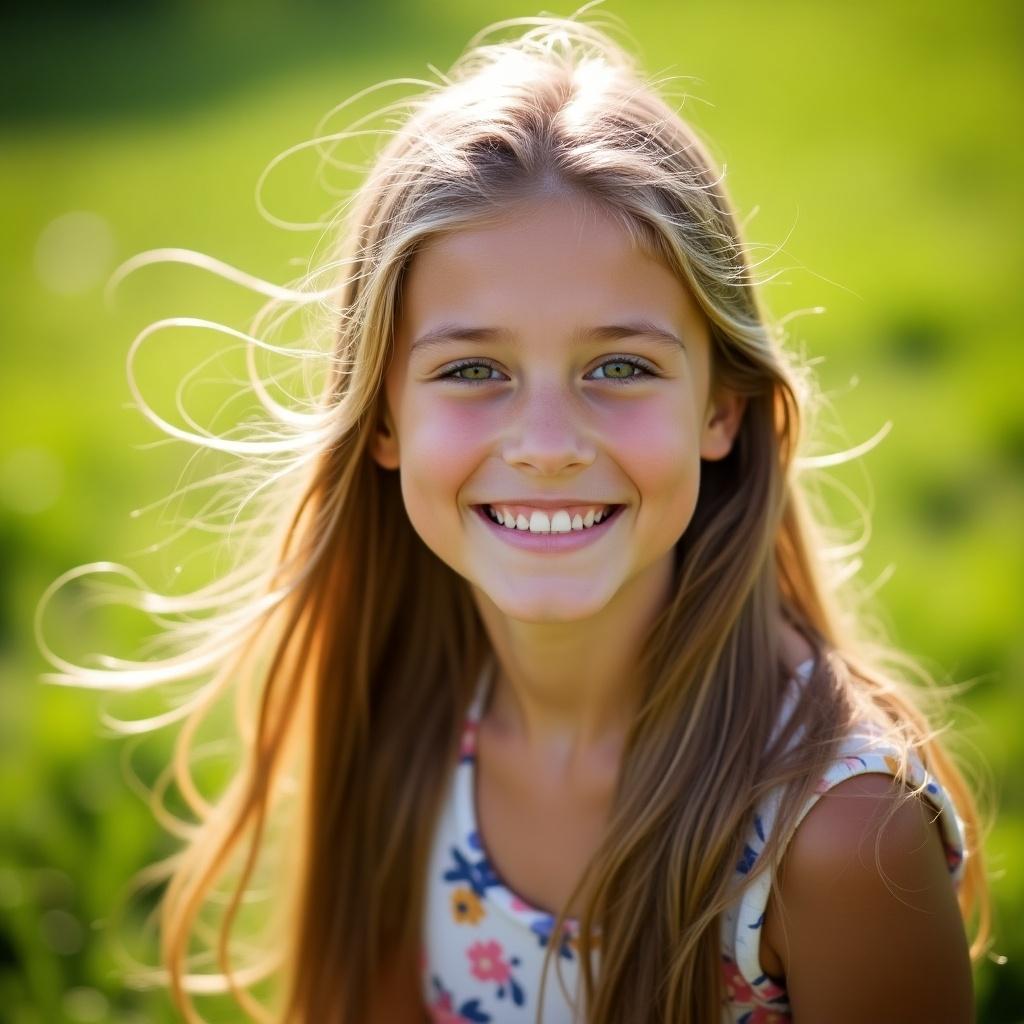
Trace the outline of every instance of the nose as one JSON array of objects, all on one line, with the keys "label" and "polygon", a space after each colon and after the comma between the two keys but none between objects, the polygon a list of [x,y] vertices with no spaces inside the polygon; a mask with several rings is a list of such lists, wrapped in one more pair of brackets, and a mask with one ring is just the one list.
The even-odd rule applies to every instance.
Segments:
[{"label": "nose", "polygon": [[571,467],[580,468],[591,464],[596,456],[596,447],[589,431],[580,421],[582,415],[573,399],[554,387],[535,390],[533,394],[517,405],[503,449],[503,456],[506,462],[521,469],[528,467],[540,475],[555,475]]}]

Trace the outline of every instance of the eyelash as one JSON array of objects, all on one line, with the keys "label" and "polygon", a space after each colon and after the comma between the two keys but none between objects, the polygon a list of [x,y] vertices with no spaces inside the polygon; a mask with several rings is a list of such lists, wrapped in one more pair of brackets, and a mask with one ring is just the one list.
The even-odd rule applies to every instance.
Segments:
[{"label": "eyelash", "polygon": [[[659,376],[651,365],[645,361],[635,357],[618,356],[608,359],[598,365],[603,366],[609,363],[626,363],[645,371],[641,374],[634,374],[624,378],[601,378],[620,384],[628,384],[646,377],[654,377]],[[476,380],[461,378],[454,376],[455,372],[470,366],[484,366],[494,369],[494,365],[487,361],[478,359],[460,361],[452,365],[437,379],[453,381],[457,383],[470,385],[483,384],[493,382],[490,378]]]}]

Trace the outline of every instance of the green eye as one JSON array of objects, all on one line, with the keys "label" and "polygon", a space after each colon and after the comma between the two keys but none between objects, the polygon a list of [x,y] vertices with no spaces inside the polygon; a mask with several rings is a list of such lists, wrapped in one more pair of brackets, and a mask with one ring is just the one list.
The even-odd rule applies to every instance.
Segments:
[{"label": "green eye", "polygon": [[644,369],[638,362],[619,358],[602,364],[598,369],[603,369],[606,367],[615,367],[624,368],[626,371],[623,376],[618,376],[614,374],[610,375],[605,371],[605,379],[628,380],[633,379],[638,376],[643,376],[644,374],[635,374],[630,371],[634,367]]},{"label": "green eye", "polygon": [[[451,373],[443,375],[453,380],[474,381],[481,381],[490,380],[488,375],[494,368],[489,366],[483,362],[467,362],[467,364],[453,368]],[[471,372],[475,370],[483,370],[483,376],[477,377],[456,377],[455,375],[464,371]]]},{"label": "green eye", "polygon": [[[604,376],[595,379],[627,383],[649,377],[657,376],[656,371],[645,361],[638,358],[617,356],[607,360],[595,369],[602,370],[606,367],[620,368],[610,374],[606,372]],[[488,371],[497,369],[491,363],[478,360],[467,360],[450,366],[439,379],[471,384],[484,383],[495,378],[487,375]],[[462,371],[483,370],[486,375],[478,376],[460,376]],[[637,373],[630,372],[628,368],[635,368],[641,372]],[[620,374],[624,368],[626,373]]]}]

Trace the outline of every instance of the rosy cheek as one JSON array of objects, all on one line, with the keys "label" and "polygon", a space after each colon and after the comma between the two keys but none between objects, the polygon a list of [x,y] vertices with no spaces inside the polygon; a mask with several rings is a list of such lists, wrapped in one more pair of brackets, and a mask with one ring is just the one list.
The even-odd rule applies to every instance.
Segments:
[{"label": "rosy cheek", "polygon": [[688,463],[692,452],[696,451],[696,441],[684,409],[656,402],[644,403],[632,403],[605,424],[605,432],[610,444],[628,471],[640,482],[644,479],[655,481],[679,474]]},{"label": "rosy cheek", "polygon": [[409,513],[420,530],[429,534],[438,527],[444,514],[454,512],[467,482],[486,457],[488,441],[492,435],[481,421],[481,414],[467,403],[432,402],[428,405],[410,408],[403,427],[402,454],[403,469],[402,484]]},{"label": "rosy cheek", "polygon": [[696,505],[699,488],[699,447],[690,408],[679,403],[651,403],[634,403],[629,413],[619,418],[608,434],[611,455],[628,475],[640,498],[642,511],[666,544],[674,543],[690,522]]},{"label": "rosy cheek", "polygon": [[443,459],[453,454],[474,451],[487,442],[495,417],[493,413],[488,414],[481,405],[465,402],[436,402],[422,408],[414,415],[415,425],[409,433],[416,452],[433,459]]}]

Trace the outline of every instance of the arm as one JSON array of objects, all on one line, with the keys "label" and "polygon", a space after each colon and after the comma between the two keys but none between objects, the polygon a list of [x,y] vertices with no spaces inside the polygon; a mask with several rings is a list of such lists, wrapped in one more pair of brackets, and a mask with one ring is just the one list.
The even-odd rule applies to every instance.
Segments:
[{"label": "arm", "polygon": [[[902,805],[882,830],[881,823],[898,796],[891,777],[872,773],[849,778],[822,795],[798,826],[784,856],[779,874],[778,938],[765,937],[782,962],[795,1024],[928,1024],[970,1024],[974,1019],[972,976],[965,932],[931,806],[916,798]],[[876,864],[875,841],[882,870]]]}]

